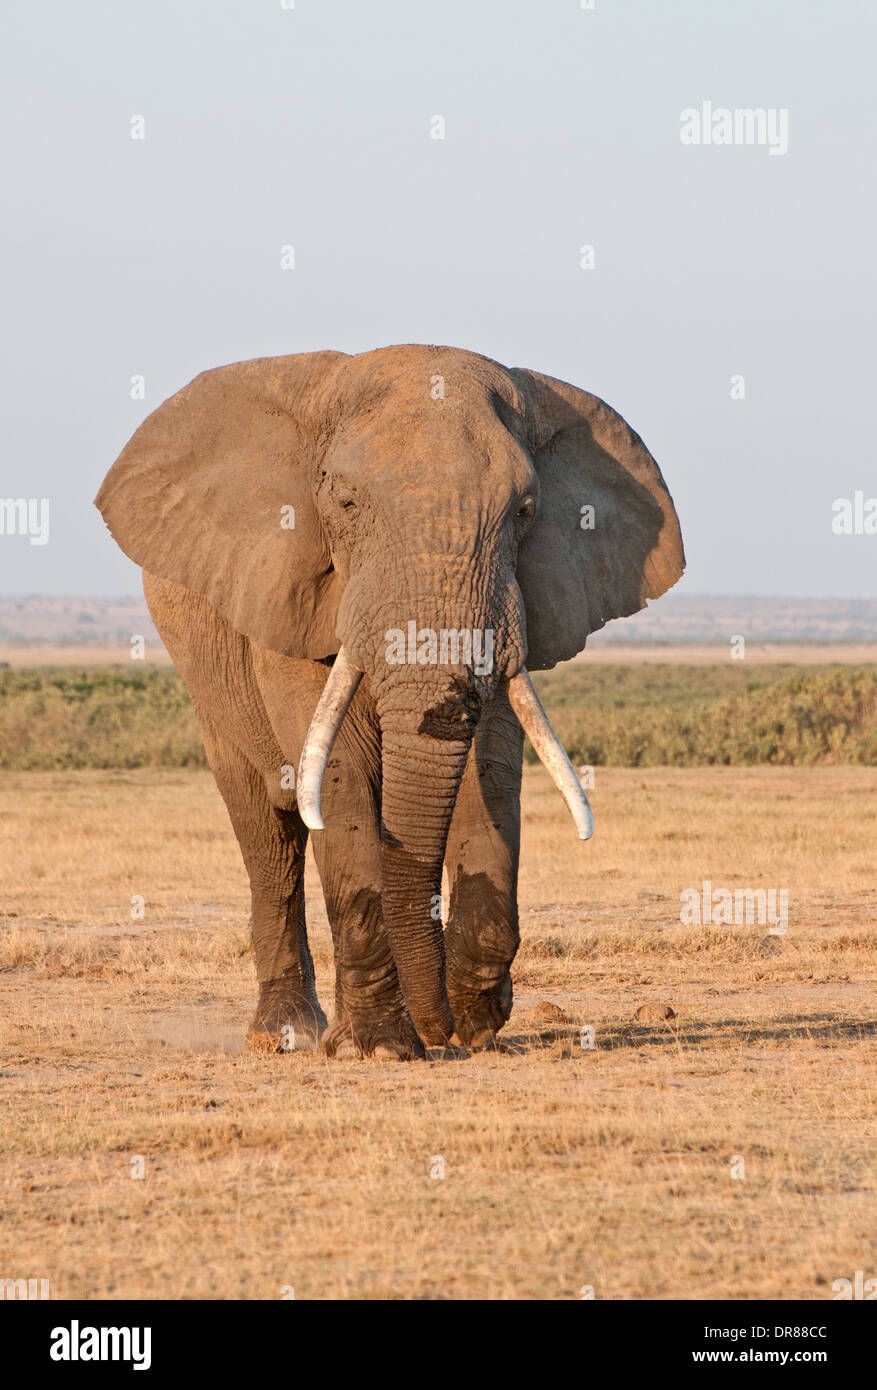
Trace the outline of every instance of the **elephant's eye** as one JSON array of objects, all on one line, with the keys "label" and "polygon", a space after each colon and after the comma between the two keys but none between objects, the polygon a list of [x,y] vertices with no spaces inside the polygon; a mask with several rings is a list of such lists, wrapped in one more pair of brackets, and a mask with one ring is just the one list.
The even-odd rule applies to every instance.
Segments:
[{"label": "elephant's eye", "polygon": [[526,497],[519,506],[516,512],[517,517],[523,519],[534,517],[536,510],[536,506],[535,499],[531,497]]},{"label": "elephant's eye", "polygon": [[356,501],[352,494],[345,492],[337,495],[337,501],[340,508],[346,512],[352,511],[356,506]]}]

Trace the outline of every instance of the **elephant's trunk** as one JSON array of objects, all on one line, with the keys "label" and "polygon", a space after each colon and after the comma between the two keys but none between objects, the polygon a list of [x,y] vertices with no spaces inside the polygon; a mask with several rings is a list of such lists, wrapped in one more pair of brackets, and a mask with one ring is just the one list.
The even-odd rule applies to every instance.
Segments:
[{"label": "elephant's trunk", "polygon": [[379,709],[382,731],[382,898],[384,919],[405,1002],[419,1036],[428,1046],[448,1043],[454,1031],[454,1022],[446,993],[444,943],[441,915],[441,877],[448,832],[475,725],[463,715],[457,724],[446,702],[441,701],[429,711],[416,713],[381,702]]}]

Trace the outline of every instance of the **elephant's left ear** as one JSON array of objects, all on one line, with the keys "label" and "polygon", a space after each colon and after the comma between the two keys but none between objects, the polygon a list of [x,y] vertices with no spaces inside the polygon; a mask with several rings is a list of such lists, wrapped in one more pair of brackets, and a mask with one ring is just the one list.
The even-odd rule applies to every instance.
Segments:
[{"label": "elephant's left ear", "polygon": [[581,652],[587,637],[613,618],[634,614],[671,587],[681,576],[685,563],[678,517],[658,466],[637,434],[604,401],[572,386],[534,372],[519,370],[511,373],[525,400],[529,441],[542,488],[539,513],[522,546],[517,571],[527,615],[529,670],[546,669]]}]

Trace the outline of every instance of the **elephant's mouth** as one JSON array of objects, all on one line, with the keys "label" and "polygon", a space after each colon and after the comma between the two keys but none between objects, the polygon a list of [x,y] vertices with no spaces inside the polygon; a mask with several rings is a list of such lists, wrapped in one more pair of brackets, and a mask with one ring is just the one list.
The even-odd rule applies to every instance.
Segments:
[{"label": "elephant's mouth", "polygon": [[[342,645],[339,651],[308,731],[300,759],[297,787],[298,808],[305,824],[312,830],[324,829],[320,808],[322,780],[333,745],[363,673],[355,666]],[[588,840],[593,832],[593,818],[587,797],[560,741],[547,716],[525,667],[521,667],[508,683],[508,696],[514,712],[571,813],[580,839]],[[438,739],[458,741],[472,736],[480,710],[474,695],[469,699],[444,701],[423,714],[419,731]]]},{"label": "elephant's mouth", "polygon": [[453,695],[437,703],[423,713],[417,731],[438,740],[453,741],[472,738],[481,714],[481,705],[476,694],[460,681]]}]

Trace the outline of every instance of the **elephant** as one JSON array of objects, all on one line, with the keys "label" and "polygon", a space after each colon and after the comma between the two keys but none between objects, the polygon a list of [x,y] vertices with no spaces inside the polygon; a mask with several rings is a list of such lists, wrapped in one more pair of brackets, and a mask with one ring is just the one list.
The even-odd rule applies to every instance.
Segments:
[{"label": "elephant", "polygon": [[[234,363],[204,372],[157,408],[134,433],[101,485],[96,504],[120,548],[143,569],[144,593],[154,622],[192,697],[207,753],[249,873],[258,999],[247,1037],[250,1047],[276,1052],[283,1038],[331,1057],[424,1058],[427,1048],[493,1048],[512,1008],[511,966],[520,941],[517,899],[523,742],[525,732],[567,802],[583,840],[593,827],[586,798],[528,675],[574,657],[608,620],[635,613],[678,581],[685,564],[679,520],[659,467],[636,432],[603,400],[565,382],[456,348],[404,344],[356,354],[318,351]],[[335,998],[331,1025],[319,1004],[305,921],[302,866],[310,833],[335,949]]]}]

